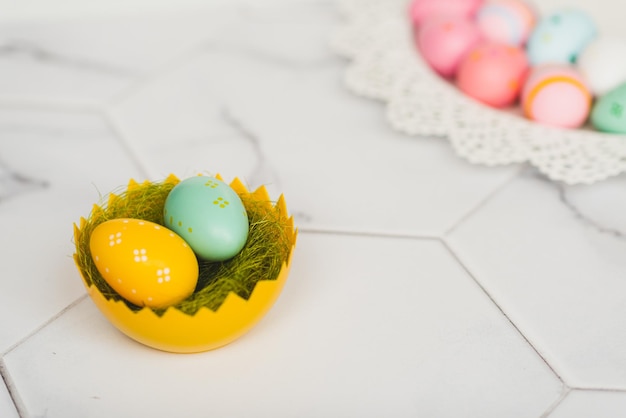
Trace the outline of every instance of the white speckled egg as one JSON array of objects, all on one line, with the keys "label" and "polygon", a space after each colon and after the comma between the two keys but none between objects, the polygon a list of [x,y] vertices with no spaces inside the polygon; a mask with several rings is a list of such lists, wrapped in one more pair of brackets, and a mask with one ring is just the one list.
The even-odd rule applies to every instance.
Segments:
[{"label": "white speckled egg", "polygon": [[249,227],[247,213],[241,199],[233,189],[225,183],[215,178],[207,176],[197,176],[183,180],[172,189],[167,198],[164,207],[164,214],[165,224],[181,236],[199,257],[211,261],[222,261],[232,258],[241,251],[247,240]]},{"label": "white speckled egg", "polygon": [[169,229],[148,221],[135,219],[122,218],[107,221],[97,226],[92,232],[90,238],[90,251],[97,269],[108,284],[121,296],[135,305],[162,308],[178,303],[188,297],[195,289],[198,277],[198,262],[192,250],[182,238]]},{"label": "white speckled egg", "polygon": [[601,96],[616,88],[626,81],[626,41],[620,39],[608,37],[599,37],[590,43],[582,52],[579,56],[577,62],[577,66],[585,78],[592,92],[596,96]]}]

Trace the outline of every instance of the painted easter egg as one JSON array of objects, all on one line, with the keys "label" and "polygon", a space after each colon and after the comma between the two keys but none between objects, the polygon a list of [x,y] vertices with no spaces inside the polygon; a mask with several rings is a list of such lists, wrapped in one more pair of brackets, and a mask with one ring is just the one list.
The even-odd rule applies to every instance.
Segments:
[{"label": "painted easter egg", "polygon": [[450,78],[455,75],[459,64],[468,51],[478,44],[482,38],[480,33],[477,27],[472,20],[462,16],[441,16],[430,19],[419,28],[417,35],[417,40],[418,48],[424,59],[435,71],[444,77]]},{"label": "painted easter egg", "polygon": [[541,123],[568,128],[576,128],[584,124],[589,114],[592,97],[584,79],[576,69],[564,64],[553,64],[536,67],[528,77],[523,89],[521,98],[524,114],[530,119]]},{"label": "painted easter egg", "polygon": [[527,51],[529,59],[532,65],[537,65],[547,63],[575,63],[579,54],[583,51],[587,44],[593,40],[597,33],[596,26],[590,17],[582,11],[571,10],[553,14],[539,21],[530,35],[527,45]]},{"label": "painted easter egg", "polygon": [[594,105],[590,117],[592,125],[599,131],[611,133],[626,134],[626,82],[598,99]]},{"label": "painted easter egg", "polygon": [[476,11],[484,1],[482,0],[413,0],[410,5],[409,10],[410,17],[414,26],[419,26],[432,17],[440,15],[457,15],[467,17],[473,17]]},{"label": "painted easter egg", "polygon": [[164,207],[164,219],[165,225],[173,230],[185,240],[197,255],[206,260],[213,261],[222,261],[233,257],[240,252],[246,243],[249,229],[247,213],[241,199],[231,187],[216,178],[205,176],[197,176],[183,180],[172,189],[167,198]]},{"label": "painted easter egg", "polygon": [[185,299],[194,291],[198,277],[198,264],[196,256],[183,239],[167,228],[151,222],[137,219],[120,218],[107,221],[95,227],[90,236],[90,249],[92,258],[98,271],[109,285],[122,297],[135,305],[162,308],[175,304]]},{"label": "painted easter egg", "polygon": [[482,5],[478,10],[476,16],[477,25],[486,39],[496,42],[505,43],[510,45],[521,46],[525,43],[536,21],[535,12],[528,3],[522,0],[493,0]]},{"label": "painted easter egg", "polygon": [[457,85],[461,91],[473,98],[493,107],[502,108],[513,104],[517,99],[528,70],[528,64],[523,50],[518,47],[493,43],[489,43],[481,45],[470,51],[460,64],[457,74]]},{"label": "painted easter egg", "polygon": [[601,96],[616,88],[626,81],[626,43],[624,40],[610,37],[598,37],[588,44],[578,57],[577,66],[585,78],[592,92],[596,96]]}]

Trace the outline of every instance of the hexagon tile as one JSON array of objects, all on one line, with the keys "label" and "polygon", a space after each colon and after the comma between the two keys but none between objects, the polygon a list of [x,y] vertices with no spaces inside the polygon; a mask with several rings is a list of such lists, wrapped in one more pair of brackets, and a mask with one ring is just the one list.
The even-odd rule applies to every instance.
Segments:
[{"label": "hexagon tile", "polygon": [[472,416],[495,417],[537,417],[561,396],[561,383],[438,241],[301,233],[291,276],[276,306],[257,328],[233,344],[206,354],[188,355],[167,354],[138,345],[110,326],[87,298],[6,356],[5,361],[30,416],[64,417],[169,416],[204,417],[208,414],[223,417],[270,416],[357,416],[362,417],[461,416],[472,410]]},{"label": "hexagon tile", "polygon": [[[581,388],[626,390],[626,273],[626,237],[612,221],[621,217],[582,217],[580,211],[567,198],[574,190],[562,189],[529,174],[516,180],[452,232],[448,239],[455,252],[500,307],[571,387]],[[618,199],[626,197],[623,178],[612,183],[611,198]]]}]

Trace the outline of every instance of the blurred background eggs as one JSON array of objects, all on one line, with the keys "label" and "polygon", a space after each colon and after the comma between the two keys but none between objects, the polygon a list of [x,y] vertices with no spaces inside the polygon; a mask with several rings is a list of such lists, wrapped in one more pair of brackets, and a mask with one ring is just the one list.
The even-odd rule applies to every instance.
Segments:
[{"label": "blurred background eggs", "polygon": [[484,1],[482,0],[414,0],[410,5],[409,12],[413,25],[418,26],[424,23],[427,19],[441,15],[452,16],[473,17],[476,11]]},{"label": "blurred background eggs", "polygon": [[454,76],[461,61],[469,51],[479,43],[482,39],[481,33],[475,23],[465,16],[458,15],[454,16],[440,16],[429,19],[417,30],[417,44],[422,56],[433,69],[442,76],[448,78]]},{"label": "blurred background eggs", "polygon": [[522,94],[522,106],[525,114],[529,119],[546,124],[567,128],[576,128],[584,124],[589,114],[592,98],[584,79],[574,67],[563,64],[553,64],[534,68],[526,82]]},{"label": "blurred background eggs", "polygon": [[589,42],[593,41],[597,31],[593,20],[584,12],[577,10],[570,10],[552,14],[540,20],[532,32],[528,41],[527,50],[529,61],[534,65],[549,63],[575,63],[578,56]]},{"label": "blurred background eggs", "polygon": [[590,88],[594,95],[599,96],[603,95],[616,88],[626,81],[626,40],[606,36],[602,36],[591,41],[583,51],[579,55],[577,61],[577,66],[587,81]]},{"label": "blurred background eggs", "polygon": [[535,12],[531,6],[526,2],[522,0],[493,0],[483,4],[477,11],[476,19],[476,23],[485,38],[491,41],[503,43],[511,45],[520,46],[524,45],[535,23]]},{"label": "blurred background eggs", "polygon": [[454,83],[463,94],[492,107],[505,108],[519,104],[525,117],[535,122],[563,128],[579,128],[589,121],[596,130],[614,133],[626,133],[626,123],[621,119],[626,101],[626,39],[600,34],[591,15],[583,10],[566,9],[550,14],[546,13],[545,2],[538,4],[522,0],[414,0],[410,7],[416,47],[424,60],[436,73]]},{"label": "blurred background eggs", "polygon": [[620,134],[626,134],[626,82],[598,99],[593,108],[591,115],[591,124],[597,129],[604,132]]},{"label": "blurred background eggs", "polygon": [[477,47],[468,54],[459,66],[456,83],[460,90],[469,96],[488,105],[499,108],[512,105],[517,99],[528,70],[528,63],[523,50],[518,47],[495,43],[487,43]]}]

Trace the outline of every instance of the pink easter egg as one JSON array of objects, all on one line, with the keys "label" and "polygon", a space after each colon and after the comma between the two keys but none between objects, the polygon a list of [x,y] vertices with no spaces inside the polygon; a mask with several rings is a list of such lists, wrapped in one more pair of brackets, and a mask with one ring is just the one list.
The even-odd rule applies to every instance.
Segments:
[{"label": "pink easter egg", "polygon": [[492,107],[501,108],[511,105],[517,100],[528,70],[528,62],[524,51],[520,47],[495,43],[483,43],[469,52],[462,61],[457,72],[457,87],[467,95]]},{"label": "pink easter egg", "polygon": [[480,7],[476,14],[476,22],[486,39],[496,42],[518,46],[522,46],[528,38],[536,22],[536,13],[530,5],[522,0],[491,0]]},{"label": "pink easter egg", "polygon": [[584,78],[575,68],[565,64],[553,64],[540,66],[533,69],[528,77],[523,89],[521,101],[525,116],[532,120],[542,123],[565,128],[577,128],[584,124],[588,117],[591,108],[592,96]]},{"label": "pink easter egg", "polygon": [[409,10],[409,15],[414,26],[419,26],[426,20],[437,15],[458,15],[468,17],[473,17],[476,11],[482,4],[484,0],[414,0],[410,3]]},{"label": "pink easter egg", "polygon": [[478,28],[469,18],[462,16],[440,16],[429,19],[418,29],[417,38],[417,45],[425,61],[438,73],[443,77],[450,78],[454,76],[463,57],[475,46],[481,41],[482,37]]}]

